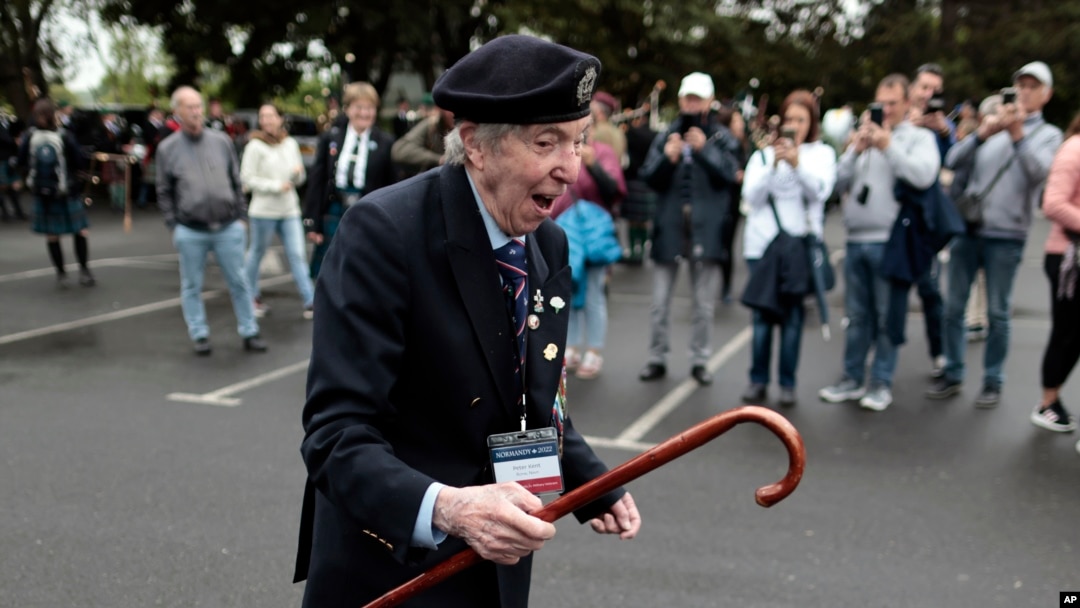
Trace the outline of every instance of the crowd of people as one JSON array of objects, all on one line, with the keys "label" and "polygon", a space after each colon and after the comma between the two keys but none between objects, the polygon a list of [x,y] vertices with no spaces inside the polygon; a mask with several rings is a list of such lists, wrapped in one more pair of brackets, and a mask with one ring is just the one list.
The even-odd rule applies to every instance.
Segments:
[{"label": "crowd of people", "polygon": [[[566,372],[588,381],[602,374],[608,321],[606,287],[612,264],[651,261],[652,307],[641,382],[668,375],[672,297],[681,266],[688,268],[692,303],[688,376],[708,386],[715,306],[735,301],[732,277],[738,223],[750,280],[740,300],[751,309],[751,363],[744,402],[768,404],[775,334],[779,334],[777,361],[778,404],[794,407],[807,297],[833,288],[831,262],[820,259],[828,201],[838,200],[844,226],[844,355],[838,380],[817,393],[825,402],[853,402],[877,413],[889,408],[911,286],[922,302],[931,380],[925,397],[942,401],[961,394],[972,325],[984,331],[983,375],[974,406],[991,409],[1000,402],[1009,350],[1013,285],[1037,208],[1053,223],[1045,248],[1052,329],[1042,363],[1042,395],[1029,416],[1034,425],[1054,432],[1073,432],[1078,424],[1062,403],[1061,388],[1080,356],[1077,283],[1080,255],[1080,116],[1063,132],[1042,117],[1054,85],[1049,66],[1037,60],[1016,70],[1009,87],[955,113],[943,107],[944,71],[934,63],[881,79],[865,112],[825,124],[814,92],[796,89],[784,97],[775,120],[749,123],[735,104],[718,102],[712,77],[702,72],[687,73],[678,87],[678,115],[657,133],[642,119],[622,120],[617,98],[596,88],[600,66],[594,57],[526,36],[504,36],[480,48],[443,74],[433,92],[434,112],[388,133],[377,125],[380,94],[367,82],[348,83],[342,92],[340,118],[328,122],[308,168],[278,106],[262,104],[255,129],[230,129],[219,107],[188,85],[173,92],[168,113],[152,116],[159,133],[150,142],[156,200],[179,256],[182,312],[196,355],[213,352],[202,294],[207,254],[213,252],[226,280],[244,351],[267,351],[257,321],[271,310],[259,291],[259,266],[275,234],[280,238],[299,294],[302,318],[315,320],[303,452],[309,475],[297,576],[310,579],[304,601],[321,605],[347,597],[359,604],[467,543],[495,563],[453,583],[453,592],[466,606],[501,596],[504,605],[522,605],[518,585],[528,577],[528,555],[553,534],[530,515],[540,501],[488,465],[493,437],[534,430],[557,446],[567,490],[604,471],[564,411]],[[81,285],[97,284],[88,264],[88,221],[75,178],[85,160],[50,99],[33,105],[32,127],[20,138],[1,138],[0,200],[23,185],[33,196],[33,231],[44,236],[61,288],[69,285],[59,237],[73,234]],[[633,538],[641,522],[630,495],[618,490],[578,514],[598,531]],[[527,68],[530,79],[480,77]],[[900,281],[895,260],[913,260]],[[14,196],[14,216],[25,215]]]}]

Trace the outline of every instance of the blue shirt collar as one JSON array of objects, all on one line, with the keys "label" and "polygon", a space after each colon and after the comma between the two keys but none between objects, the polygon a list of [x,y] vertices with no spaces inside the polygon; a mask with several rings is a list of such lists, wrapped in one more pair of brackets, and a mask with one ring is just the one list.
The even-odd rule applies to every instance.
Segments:
[{"label": "blue shirt collar", "polygon": [[[467,169],[466,174],[471,189],[474,195],[474,201],[480,211],[493,250],[503,246],[510,242],[511,236],[504,233],[495,220],[488,211],[482,200],[477,190],[473,179]],[[524,242],[526,237],[522,236],[514,237]]]}]

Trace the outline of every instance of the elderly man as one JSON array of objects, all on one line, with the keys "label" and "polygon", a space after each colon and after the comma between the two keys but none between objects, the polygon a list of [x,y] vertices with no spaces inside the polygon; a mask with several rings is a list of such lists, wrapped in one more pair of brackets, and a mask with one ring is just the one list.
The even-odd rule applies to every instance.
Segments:
[{"label": "elderly man", "polygon": [[205,307],[201,296],[207,255],[212,251],[227,283],[244,350],[250,352],[264,352],[268,348],[260,337],[250,288],[243,272],[246,241],[246,209],[239,174],[239,165],[232,142],[223,132],[206,128],[203,115],[203,100],[201,94],[191,87],[181,86],[171,96],[171,109],[181,128],[161,141],[156,152],[156,183],[158,204],[179,255],[182,312],[197,355],[205,356],[211,353]]},{"label": "elderly man", "polygon": [[[543,506],[537,495],[580,486],[606,470],[567,417],[563,361],[571,292],[566,235],[549,219],[553,202],[578,178],[591,98],[601,65],[594,57],[528,36],[504,36],[488,43],[445,71],[434,88],[435,103],[456,115],[457,125],[448,137],[445,166],[370,194],[345,213],[318,280],[313,348],[303,420],[305,435],[301,449],[308,471],[297,564],[297,580],[307,579],[304,606],[356,608],[471,545],[487,561],[448,580],[404,605],[416,607],[525,607],[528,601],[532,554],[554,535],[555,527],[530,515]],[[641,521],[631,496],[620,489],[575,513],[599,532],[633,538]],[[540,456],[506,465],[513,454],[534,451]],[[514,449],[521,434],[537,441],[526,450]]]},{"label": "elderly man", "polygon": [[927,397],[939,400],[960,393],[964,376],[966,348],[964,314],[973,280],[979,267],[985,271],[989,328],[984,355],[982,388],[975,401],[976,407],[993,408],[999,403],[1004,377],[1004,365],[1009,346],[1011,297],[1015,276],[1021,260],[1034,209],[1037,205],[1055,153],[1063,140],[1062,131],[1044,120],[1042,110],[1052,95],[1053,77],[1046,63],[1036,61],[1025,65],[1013,75],[1015,100],[1009,100],[995,113],[984,117],[975,133],[953,146],[946,158],[946,165],[961,175],[969,176],[963,193],[982,198],[982,223],[969,227],[968,234],[955,237],[951,246],[944,320],[944,348],[947,361],[944,376],[927,391]]},{"label": "elderly man", "polygon": [[722,259],[726,256],[721,238],[722,227],[728,216],[732,187],[736,182],[737,161],[730,151],[737,146],[729,142],[730,132],[710,119],[708,114],[715,90],[711,76],[695,71],[683,78],[679,91],[679,116],[666,131],[656,137],[638,174],[656,193],[658,198],[654,217],[651,256],[654,261],[650,340],[647,363],[638,375],[641,381],[658,380],[667,374],[666,360],[670,345],[670,306],[680,261],[688,262],[693,297],[690,348],[690,375],[701,385],[709,385],[713,378],[706,366],[711,353],[711,336],[715,303],[718,298]]}]

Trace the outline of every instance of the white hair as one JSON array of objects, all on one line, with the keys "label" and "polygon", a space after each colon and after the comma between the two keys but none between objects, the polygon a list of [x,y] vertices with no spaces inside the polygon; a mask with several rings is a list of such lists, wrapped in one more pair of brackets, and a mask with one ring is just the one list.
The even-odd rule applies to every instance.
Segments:
[{"label": "white hair", "polygon": [[[494,154],[500,154],[500,143],[506,135],[513,133],[523,137],[526,125],[488,123],[477,123],[473,138],[473,144],[479,148],[489,144]],[[464,165],[466,158],[465,146],[460,134],[460,122],[444,137],[444,146],[446,158],[446,164],[455,165]]]}]

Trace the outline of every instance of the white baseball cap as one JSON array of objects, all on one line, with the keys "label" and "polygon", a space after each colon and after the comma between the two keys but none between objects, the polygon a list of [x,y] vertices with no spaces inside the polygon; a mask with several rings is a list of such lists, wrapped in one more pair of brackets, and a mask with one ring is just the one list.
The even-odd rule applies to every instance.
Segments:
[{"label": "white baseball cap", "polygon": [[682,97],[689,95],[694,95],[704,99],[712,98],[715,91],[713,81],[709,75],[701,72],[693,72],[684,77],[681,82],[678,95]]},{"label": "white baseball cap", "polygon": [[1040,82],[1049,87],[1053,87],[1053,77],[1050,69],[1044,62],[1038,61],[1034,61],[1025,65],[1019,70],[1013,74],[1013,80],[1014,82],[1022,76],[1030,76],[1036,79]]}]

